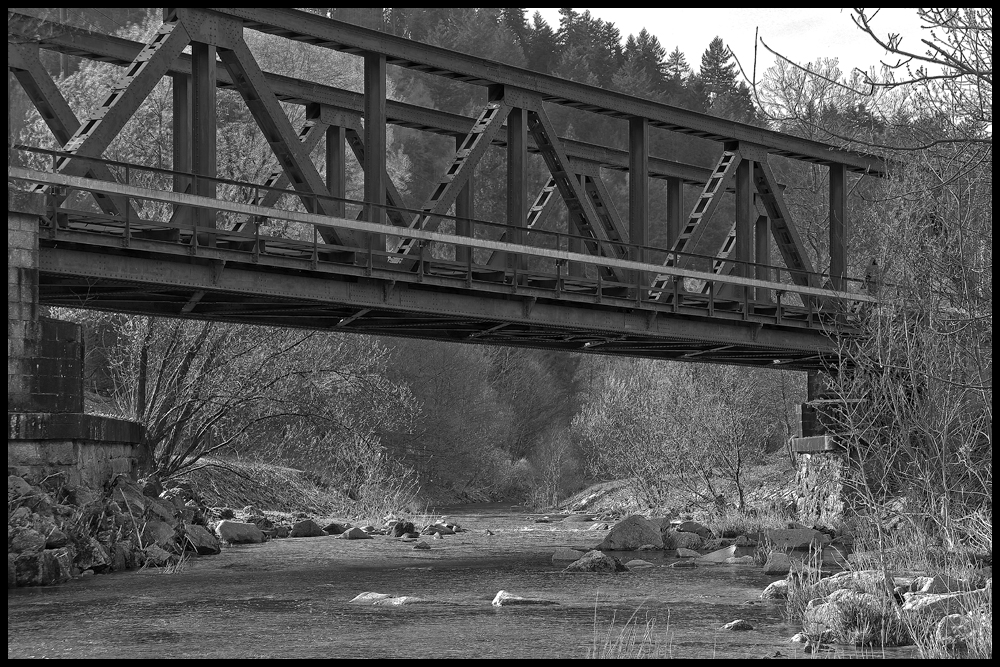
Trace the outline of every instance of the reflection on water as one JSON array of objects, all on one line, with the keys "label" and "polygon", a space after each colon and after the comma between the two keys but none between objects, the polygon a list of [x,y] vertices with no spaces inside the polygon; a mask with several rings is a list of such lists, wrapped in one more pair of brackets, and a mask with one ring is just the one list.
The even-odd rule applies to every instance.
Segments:
[{"label": "reflection on water", "polygon": [[[786,640],[798,630],[784,623],[782,604],[757,600],[760,591],[774,579],[749,566],[711,566],[675,570],[664,565],[672,560],[657,552],[617,553],[624,561],[638,556],[657,566],[623,574],[566,574],[549,560],[556,546],[593,546],[604,534],[585,530],[588,524],[538,524],[507,505],[447,507],[446,514],[474,532],[431,541],[432,551],[420,552],[387,537],[353,543],[325,538],[281,540],[259,546],[227,549],[219,556],[195,560],[182,574],[127,573],[95,577],[54,588],[11,591],[8,600],[8,657],[33,655],[40,644],[52,655],[71,653],[79,657],[165,657],[188,655],[211,657],[497,657],[578,658],[604,645],[609,627],[620,628],[634,613],[642,626],[647,619],[656,619],[657,653],[674,657],[726,657],[803,656],[802,649]],[[384,608],[348,603],[363,590],[420,597],[426,603]],[[495,608],[489,603],[500,588],[518,595],[556,600],[557,606]],[[749,632],[720,632],[720,626],[741,617],[755,627]],[[490,527],[497,535],[487,538],[481,529]]]}]

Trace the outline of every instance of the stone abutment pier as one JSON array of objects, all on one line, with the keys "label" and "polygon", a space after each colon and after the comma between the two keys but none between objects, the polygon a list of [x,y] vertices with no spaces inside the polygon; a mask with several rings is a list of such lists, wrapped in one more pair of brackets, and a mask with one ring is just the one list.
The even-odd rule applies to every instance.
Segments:
[{"label": "stone abutment pier", "polygon": [[81,325],[42,316],[39,301],[39,220],[44,214],[45,200],[42,194],[8,190],[8,475],[18,475],[34,483],[53,475],[61,475],[67,484],[100,486],[119,474],[134,474],[136,459],[134,450],[142,435],[141,426],[135,422],[84,413],[84,340]]}]

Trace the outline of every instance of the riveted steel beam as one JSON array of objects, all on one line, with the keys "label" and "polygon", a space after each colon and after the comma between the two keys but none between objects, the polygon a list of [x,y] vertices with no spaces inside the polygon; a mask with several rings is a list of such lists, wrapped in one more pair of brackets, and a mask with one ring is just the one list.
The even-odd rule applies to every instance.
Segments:
[{"label": "riveted steel beam", "polygon": [[[12,11],[8,11],[8,31],[34,41],[43,49],[119,65],[127,65],[142,48],[141,44],[125,39],[55,22],[38,19]],[[303,105],[316,103],[362,113],[364,109],[364,94],[266,72],[267,81],[280,101]],[[445,135],[464,137],[474,122],[474,118],[391,100],[386,101],[386,123]],[[574,161],[596,162],[607,168],[628,172],[628,152],[569,139],[562,139],[567,155]],[[679,178],[688,185],[703,185],[711,174],[711,169],[650,156],[649,175],[654,178]],[[190,56],[183,54],[171,65],[170,74],[189,74],[191,70]],[[230,90],[233,84],[228,72],[221,68],[217,73],[219,87]],[[539,152],[529,138],[529,152]],[[499,138],[492,143],[503,146],[503,140]]]},{"label": "riveted steel beam", "polygon": [[[447,212],[471,177],[476,166],[492,142],[503,127],[512,107],[503,100],[492,100],[487,103],[479,117],[457,149],[455,159],[446,171],[442,180],[432,193],[426,203],[421,207],[423,212],[414,217],[408,227],[434,231],[440,223],[440,216]],[[407,255],[419,247],[414,238],[405,238],[392,250],[399,255]],[[397,263],[401,262],[401,257],[390,257],[390,262]]]},{"label": "riveted steel beam", "polygon": [[[474,236],[473,221],[475,214],[474,196],[475,190],[475,177],[474,172],[460,191],[456,200],[455,207],[456,219],[455,223],[456,229],[456,235],[469,237]],[[468,264],[472,261],[472,253],[470,248],[462,246],[455,246],[455,258],[456,262]],[[456,152],[461,148],[461,138],[455,137]]]},{"label": "riveted steel beam", "polygon": [[[627,253],[621,245],[616,245],[614,241],[622,241],[622,238],[611,238],[578,177],[571,170],[568,159],[562,149],[561,144],[544,110],[540,107],[528,113],[528,128],[531,132],[562,197],[567,206],[571,223],[576,229],[577,233],[585,237],[584,244],[588,252],[595,256],[605,256],[621,259],[627,257]],[[624,274],[619,269],[611,267],[601,267],[602,275],[607,279],[621,283],[625,283]]]},{"label": "riveted steel beam", "polygon": [[[235,85],[294,188],[299,194],[307,210],[332,215],[334,210],[330,201],[310,196],[314,193],[326,193],[325,184],[303,147],[277,100],[271,92],[260,69],[242,38],[229,49],[219,49],[219,54]],[[322,231],[326,243],[358,247],[358,243],[350,232],[327,229]]]},{"label": "riveted steel beam", "polygon": [[[555,200],[554,194],[557,189],[555,178],[550,176],[540,189],[528,211],[525,226],[525,233],[542,224]],[[503,253],[493,252],[486,263],[489,268],[502,269],[505,265]],[[507,241],[507,232],[504,231],[498,240]]]},{"label": "riveted steel beam", "polygon": [[191,41],[184,27],[177,22],[169,22],[163,24],[150,40],[139,52],[118,79],[113,83],[96,110],[77,129],[63,148],[69,155],[57,160],[56,172],[71,175],[82,175],[88,172],[88,166],[80,160],[73,160],[71,156],[99,157],[163,76],[169,71],[170,66]]},{"label": "riveted steel beam", "polygon": [[770,153],[823,164],[838,163],[846,165],[849,170],[878,175],[884,174],[885,161],[877,156],[840,149],[834,146],[643,99],[492,61],[292,9],[280,8],[211,8],[215,11],[244,19],[246,27],[345,52],[371,51],[385,55],[389,63],[472,84],[486,86],[494,85],[515,86],[541,96],[543,100],[613,117],[627,118],[635,116],[646,118],[653,126],[716,141],[749,141],[766,147]]},{"label": "riveted steel beam", "polygon": [[[517,244],[524,244],[526,240],[522,231],[526,223],[528,169],[527,168],[527,109],[515,107],[507,116],[507,148],[506,181],[508,241]],[[507,269],[520,268],[524,266],[523,260],[517,256],[507,254]]]},{"label": "riveted steel beam", "polygon": [[[630,257],[635,261],[644,261],[642,254],[642,247],[648,245],[649,235],[649,195],[648,172],[649,144],[649,123],[646,118],[632,117],[629,121],[629,229]],[[638,284],[644,282],[639,274],[632,276],[632,281]]]},{"label": "riveted steel beam", "polygon": [[[62,146],[68,143],[80,127],[79,121],[53,80],[40,62],[38,46],[30,44],[8,42],[8,67],[20,84],[58,143]],[[127,208],[133,219],[139,219],[135,209],[124,198],[112,197],[95,193],[94,199],[103,212],[113,215],[122,215]],[[113,182],[117,180],[108,167],[100,163],[87,164],[86,176]]]},{"label": "riveted steel beam", "polygon": [[672,248],[680,234],[680,229],[682,216],[683,200],[683,184],[680,178],[674,177],[670,177],[666,179],[666,240],[665,247]]},{"label": "riveted steel beam", "polygon": [[754,185],[770,220],[771,230],[779,251],[786,266],[790,271],[793,282],[798,285],[818,286],[812,263],[792,221],[788,208],[784,201],[780,186],[766,161],[755,161],[753,173]]},{"label": "riveted steel beam", "polygon": [[[362,161],[364,176],[364,199],[367,209],[366,219],[371,222],[381,223],[385,221],[385,212],[386,194],[384,182],[386,175],[386,64],[385,56],[377,53],[365,53],[364,58],[364,74],[365,116],[364,133],[366,150]],[[375,244],[380,248],[384,247],[384,238]]]}]

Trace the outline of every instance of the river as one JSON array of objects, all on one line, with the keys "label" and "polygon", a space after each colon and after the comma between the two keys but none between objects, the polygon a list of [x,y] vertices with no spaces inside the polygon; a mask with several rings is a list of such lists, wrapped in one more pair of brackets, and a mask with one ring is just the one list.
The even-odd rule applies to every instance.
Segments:
[{"label": "river", "polygon": [[[664,657],[804,657],[802,646],[787,641],[798,630],[783,620],[783,603],[757,600],[760,591],[777,577],[763,575],[758,567],[713,565],[674,570],[662,552],[616,553],[624,562],[638,556],[657,566],[620,574],[571,574],[563,572],[566,563],[551,563],[554,548],[594,546],[606,533],[586,530],[588,523],[534,523],[534,516],[505,505],[448,507],[446,516],[471,530],[438,540],[425,538],[432,548],[423,552],[390,537],[351,541],[329,537],[286,539],[224,549],[221,555],[191,559],[179,573],[166,574],[154,569],[85,577],[60,586],[8,591],[8,657],[139,658],[290,658],[375,657],[580,658],[603,651],[609,634],[614,639],[633,613],[642,623],[654,619],[655,654]],[[424,603],[394,607],[363,605],[349,601],[367,591],[420,597]],[[490,603],[500,589],[518,595],[553,600],[557,605],[495,608]],[[719,630],[723,624],[739,618],[749,621],[754,630],[739,632]],[[836,654],[853,654],[844,646]]]}]

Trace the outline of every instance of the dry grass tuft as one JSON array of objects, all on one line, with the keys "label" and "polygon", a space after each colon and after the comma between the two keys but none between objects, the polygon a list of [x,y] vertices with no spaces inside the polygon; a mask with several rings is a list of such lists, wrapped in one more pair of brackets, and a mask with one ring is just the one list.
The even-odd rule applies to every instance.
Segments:
[{"label": "dry grass tuft", "polygon": [[649,617],[648,612],[641,619],[638,617],[641,606],[634,611],[623,626],[616,628],[616,616],[612,618],[611,623],[603,633],[597,628],[596,605],[595,614],[593,644],[588,650],[587,657],[591,659],[659,659],[672,657],[672,646],[668,637],[664,642],[662,636],[669,632],[669,615],[666,629],[657,632],[656,619]]}]

